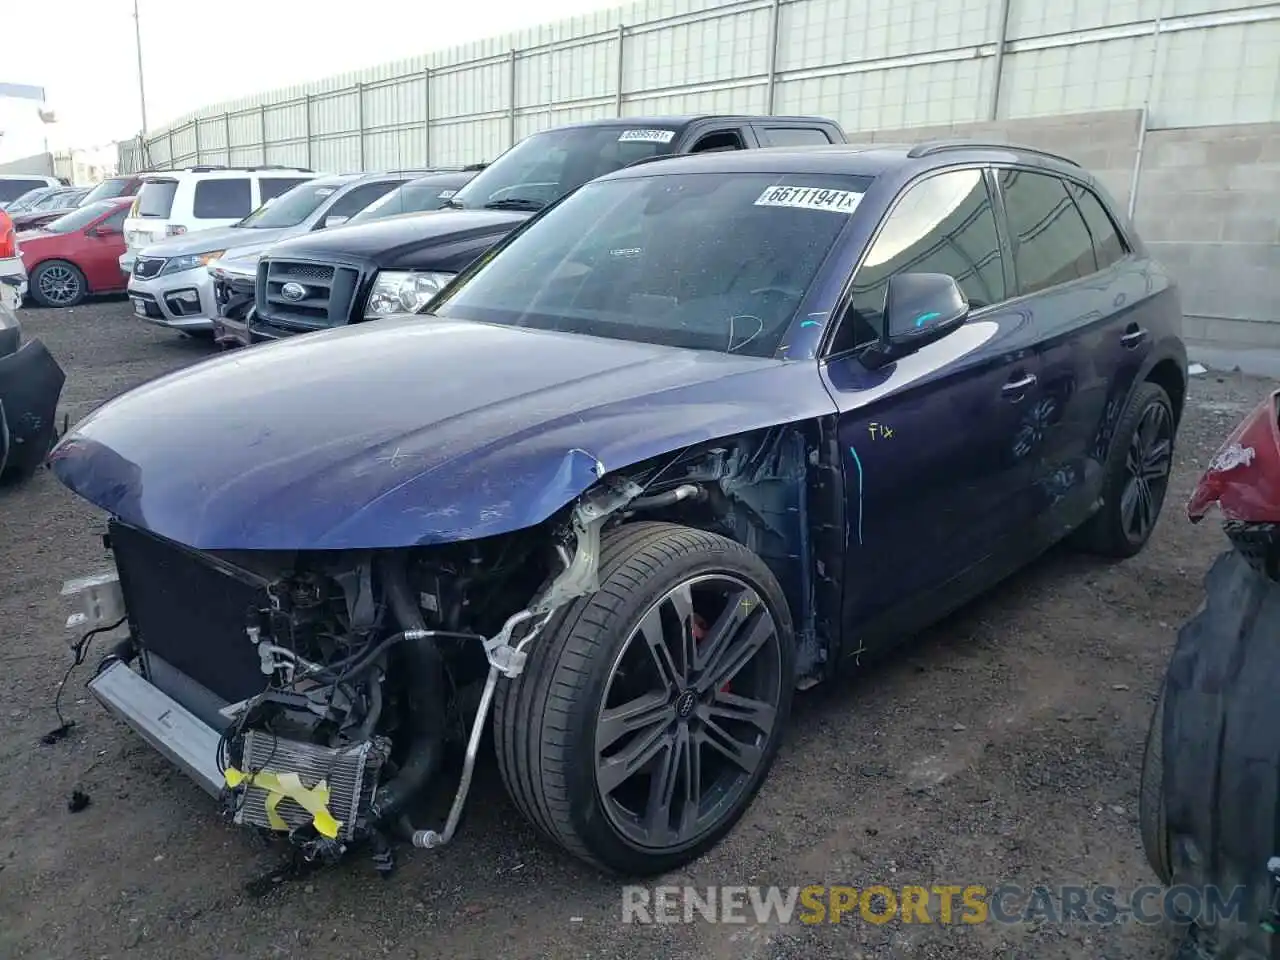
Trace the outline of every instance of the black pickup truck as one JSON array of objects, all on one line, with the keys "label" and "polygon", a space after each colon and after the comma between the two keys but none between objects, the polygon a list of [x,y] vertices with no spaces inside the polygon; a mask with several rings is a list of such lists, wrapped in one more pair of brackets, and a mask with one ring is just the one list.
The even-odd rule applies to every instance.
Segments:
[{"label": "black pickup truck", "polygon": [[445,210],[396,217],[360,226],[346,226],[283,241],[270,248],[258,262],[253,310],[248,323],[250,339],[258,342],[419,309],[458,273],[538,211],[584,183],[628,165],[666,155],[773,147],[816,146],[848,142],[837,122],[817,117],[737,116],[619,117],[560,127],[533,134],[506,151],[451,198]]}]

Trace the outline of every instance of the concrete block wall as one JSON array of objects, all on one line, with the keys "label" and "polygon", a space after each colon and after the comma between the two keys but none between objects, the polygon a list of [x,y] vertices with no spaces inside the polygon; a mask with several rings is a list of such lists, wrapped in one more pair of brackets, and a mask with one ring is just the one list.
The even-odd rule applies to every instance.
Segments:
[{"label": "concrete block wall", "polygon": [[23,174],[43,176],[55,176],[53,155],[49,153],[42,153],[0,163],[0,174]]},{"label": "concrete block wall", "polygon": [[1265,123],[1149,131],[1143,149],[1135,221],[1159,258],[1176,274],[1183,288],[1187,339],[1217,345],[1280,348],[1280,123]]},{"label": "concrete block wall", "polygon": [[1016,143],[1069,155],[1092,173],[1112,195],[1122,212],[1129,208],[1135,164],[1139,164],[1134,222],[1154,254],[1177,276],[1183,293],[1186,339],[1195,343],[1235,350],[1257,348],[1280,349],[1280,124],[1268,123],[1151,130],[1141,139],[1142,112],[1134,110],[849,133],[852,141],[897,143],[939,138],[967,138]]},{"label": "concrete block wall", "polygon": [[1127,210],[1137,152],[1141,119],[1140,110],[1121,110],[1036,118],[947,124],[898,130],[847,131],[850,141],[858,142],[903,143],[934,139],[972,139],[1000,143],[1014,143],[1062,154],[1076,160],[1094,175],[1115,200],[1122,212]]}]

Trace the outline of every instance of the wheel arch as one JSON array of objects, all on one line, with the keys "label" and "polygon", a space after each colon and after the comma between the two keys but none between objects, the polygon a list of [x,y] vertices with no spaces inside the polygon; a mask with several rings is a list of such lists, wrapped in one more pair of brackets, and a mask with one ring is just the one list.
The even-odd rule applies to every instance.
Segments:
[{"label": "wheel arch", "polygon": [[1173,359],[1167,357],[1156,362],[1146,374],[1144,381],[1154,383],[1162,388],[1169,397],[1173,407],[1175,428],[1180,425],[1186,398],[1187,382],[1183,366]]},{"label": "wheel arch", "polygon": [[[660,520],[719,534],[743,545],[765,561],[782,586],[797,637],[797,685],[807,687],[825,678],[839,658],[843,538],[843,484],[832,423],[805,421],[718,438],[616,472],[644,487],[644,493],[620,512],[620,523]],[[699,493],[663,503],[662,494],[673,496],[681,488],[695,487]]]}]

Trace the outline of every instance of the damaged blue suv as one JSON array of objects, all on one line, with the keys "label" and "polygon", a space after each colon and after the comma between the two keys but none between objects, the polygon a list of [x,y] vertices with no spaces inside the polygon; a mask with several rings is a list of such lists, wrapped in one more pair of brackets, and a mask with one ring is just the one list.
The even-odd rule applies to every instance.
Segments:
[{"label": "damaged blue suv", "polygon": [[[288,837],[308,858],[330,860],[365,846],[386,869],[396,838],[433,849],[453,838],[486,729],[514,804],[553,841],[595,866],[632,877],[669,871],[707,851],[740,820],[769,771],[786,729],[794,691],[833,681],[864,652],[894,643],[946,615],[1064,538],[1117,559],[1143,549],[1163,505],[1187,382],[1178,289],[1093,178],[1071,161],[1020,147],[937,141],[913,146],[783,148],[675,157],[630,167],[592,181],[533,217],[414,314],[293,338],[166,376],[107,403],[77,425],[50,455],[58,479],[106,512],[114,567],[66,588],[87,599],[77,624],[126,630],[89,685],[98,699],[205,787],[236,823]],[[412,823],[414,801],[439,790],[454,798],[444,824]],[[451,742],[465,748],[460,776],[441,761]]]}]

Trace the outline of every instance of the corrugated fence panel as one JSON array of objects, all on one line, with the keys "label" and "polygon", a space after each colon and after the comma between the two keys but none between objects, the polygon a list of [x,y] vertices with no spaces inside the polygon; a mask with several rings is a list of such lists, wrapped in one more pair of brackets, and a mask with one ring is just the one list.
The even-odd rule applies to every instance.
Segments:
[{"label": "corrugated fence panel", "polygon": [[308,167],[307,148],[305,141],[292,142],[275,144],[269,143],[266,150],[266,164],[294,167]]},{"label": "corrugated fence panel", "polygon": [[993,41],[997,28],[994,14],[998,7],[987,0],[943,0],[937,3],[905,3],[889,0],[831,0],[801,0],[783,5],[780,18],[778,66],[785,71],[878,60],[969,47]]},{"label": "corrugated fence panel", "polygon": [[360,149],[358,135],[334,136],[313,143],[311,165],[313,169],[332,173],[353,172],[360,170]]},{"label": "corrugated fence panel", "polygon": [[[643,0],[628,7],[607,10],[206,107],[150,135],[148,147],[127,162],[260,162],[262,150],[261,105],[267,105],[266,141],[297,157],[296,146],[310,136],[312,165],[342,161],[350,168],[360,162],[358,131],[364,128],[366,165],[400,153],[448,163],[491,158],[511,143],[513,98],[516,137],[558,123],[615,112],[621,65],[624,113],[768,111],[767,79],[773,67],[775,112],[826,114],[853,128],[900,127],[987,119],[995,98],[999,118],[1139,107],[1149,99],[1154,127],[1280,121],[1280,0],[1063,0],[1010,0],[1006,50],[998,99],[992,96],[1002,0],[761,0]],[[401,132],[373,141],[371,134],[420,129],[430,117],[432,136]],[[337,137],[343,144],[319,150],[320,145]],[[200,116],[199,143],[190,122]],[[626,24],[620,52],[618,28]]]},{"label": "corrugated fence panel", "polygon": [[427,118],[427,82],[425,72],[413,76],[366,87],[364,91],[364,120],[366,130],[410,124],[424,124]]},{"label": "corrugated fence panel", "polygon": [[504,59],[497,61],[435,74],[432,79],[432,119],[461,118],[508,110],[510,103],[510,60]]},{"label": "corrugated fence panel", "polygon": [[729,79],[766,74],[768,67],[769,12],[766,7],[746,12],[630,33],[626,36],[623,90],[630,92],[658,91]]},{"label": "corrugated fence panel", "polygon": [[365,168],[373,170],[391,170],[427,167],[427,133],[424,126],[419,126],[365,133]]},{"label": "corrugated fence panel", "polygon": [[268,142],[302,140],[307,137],[307,110],[305,102],[295,101],[282,104],[268,106],[265,111],[265,119]]},{"label": "corrugated fence panel", "polygon": [[459,165],[492,160],[509,146],[509,121],[505,117],[485,120],[458,120],[450,122],[433,123],[431,131],[431,159],[433,163],[443,165]]},{"label": "corrugated fence panel", "polygon": [[1014,118],[1061,113],[1073,113],[1122,109],[1145,99],[1153,61],[1154,37],[1135,38],[1007,54],[1005,61],[1002,91],[1003,115]]}]

